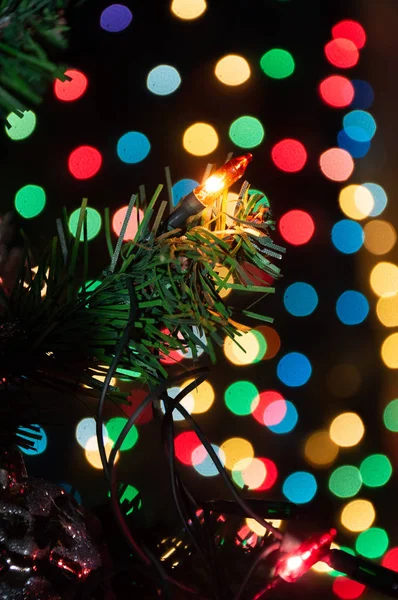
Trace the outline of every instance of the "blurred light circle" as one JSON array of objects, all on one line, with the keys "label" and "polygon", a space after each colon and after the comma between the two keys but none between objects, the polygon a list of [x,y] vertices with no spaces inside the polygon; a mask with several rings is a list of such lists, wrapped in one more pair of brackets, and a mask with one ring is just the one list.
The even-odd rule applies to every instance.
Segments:
[{"label": "blurred light circle", "polygon": [[6,122],[5,129],[6,133],[10,139],[17,141],[24,140],[32,134],[36,126],[36,116],[34,112],[30,110],[24,110],[21,115],[11,111],[6,118],[7,124]]},{"label": "blurred light circle", "polygon": [[349,502],[343,509],[341,515],[341,522],[344,527],[350,531],[355,532],[361,532],[372,526],[376,516],[375,510],[372,503],[367,500],[359,499]]},{"label": "blurred light circle", "polygon": [[341,294],[336,303],[336,313],[341,322],[347,325],[356,325],[362,323],[368,315],[369,311],[369,303],[365,296],[361,293],[353,290],[349,290]]},{"label": "blurred light circle", "polygon": [[340,148],[330,148],[321,154],[320,159],[320,167],[322,172],[325,176],[327,178],[334,181],[345,181],[350,177],[354,169],[354,162],[351,156],[347,151]]},{"label": "blurred light circle", "polygon": [[389,262],[379,262],[372,270],[370,276],[370,284],[375,294],[381,297],[392,295],[398,293],[398,266]]},{"label": "blurred light circle", "polygon": [[383,220],[374,220],[367,223],[364,228],[364,243],[367,250],[376,255],[382,255],[388,253],[395,245],[397,238],[396,232],[392,224]]},{"label": "blurred light circle", "polygon": [[398,572],[398,549],[396,546],[395,548],[391,548],[383,557],[381,563],[384,567],[392,570],[396,572]]},{"label": "blurred light circle", "polygon": [[[127,418],[121,417],[113,417],[106,423],[106,427],[109,439],[115,444],[124,427],[128,422]],[[133,425],[122,444],[119,451],[126,451],[131,449],[137,443],[138,439],[138,431],[135,425]]]},{"label": "blurred light circle", "polygon": [[177,90],[181,83],[181,78],[179,73],[175,67],[162,64],[152,69],[147,76],[147,88],[154,94],[163,96],[171,94]]},{"label": "blurred light circle", "polygon": [[130,131],[119,138],[117,145],[117,155],[122,162],[129,164],[135,164],[145,159],[149,154],[151,146],[149,140],[143,133],[136,131]]},{"label": "blurred light circle", "polygon": [[339,447],[330,439],[329,432],[321,430],[315,432],[309,436],[306,442],[304,450],[305,458],[313,465],[317,467],[324,467],[328,466],[334,462],[338,455]]},{"label": "blurred light circle", "polygon": [[381,354],[383,361],[388,368],[393,369],[398,369],[398,333],[393,333],[386,338],[382,345]]},{"label": "blurred light circle", "polygon": [[389,430],[393,432],[398,432],[398,399],[393,399],[385,408],[383,414],[383,419],[385,427]]},{"label": "blurred light circle", "polygon": [[291,173],[294,173],[302,170],[306,163],[307,159],[307,153],[303,144],[297,140],[288,138],[286,138],[277,143],[272,149],[271,154],[273,162],[280,170]]},{"label": "blurred light circle", "polygon": [[374,92],[372,87],[367,81],[359,80],[352,80],[352,85],[353,83],[355,93],[353,101],[351,105],[352,108],[364,109],[368,109],[372,104],[374,100]]},{"label": "blurred light circle", "polygon": [[365,458],[360,465],[360,471],[364,485],[371,487],[380,487],[385,485],[389,480],[392,474],[392,468],[391,463],[387,456],[383,454],[374,454]]},{"label": "blurred light circle", "polygon": [[[192,414],[201,414],[206,412],[210,409],[213,404],[215,398],[215,394],[214,389],[210,382],[206,381],[203,381],[190,392],[194,400],[194,406],[192,410]],[[183,388],[189,385],[195,380],[191,379],[188,379],[183,384]]]},{"label": "blurred light circle", "polygon": [[333,471],[329,479],[329,490],[335,495],[341,498],[347,498],[355,496],[359,491],[362,486],[362,478],[359,470],[356,466],[345,465],[339,467]]},{"label": "blurred light circle", "polygon": [[354,158],[363,158],[368,152],[370,148],[370,141],[362,142],[358,142],[349,137],[344,129],[338,133],[337,139],[338,145],[341,149],[345,150]]},{"label": "blurred light circle", "polygon": [[356,220],[363,220],[369,216],[374,207],[374,200],[370,191],[363,185],[352,184],[345,187],[340,191],[339,198],[339,204],[343,213],[350,218]]},{"label": "blurred light circle", "polygon": [[[129,405],[123,405],[123,410],[127,417],[131,417],[134,412],[141,404],[144,401],[148,394],[148,389],[140,387],[131,389],[130,394],[127,398]],[[152,421],[153,417],[153,407],[150,403],[142,412],[135,422],[136,425],[146,424]]]},{"label": "blurred light circle", "polygon": [[279,221],[279,227],[282,237],[289,243],[293,245],[302,245],[309,242],[315,230],[315,225],[311,216],[306,212],[302,210],[293,209],[282,216]]},{"label": "blurred light circle", "polygon": [[[100,213],[95,209],[87,206],[86,211],[87,235],[87,241],[92,239],[97,236],[101,229],[102,223],[102,219]],[[71,234],[76,237],[79,218],[81,210],[80,208],[72,212],[69,219],[69,229]],[[80,241],[83,242],[84,240],[84,221],[83,223],[80,236]]]},{"label": "blurred light circle", "polygon": [[335,595],[342,600],[355,600],[360,597],[365,590],[366,586],[345,576],[338,576],[333,582],[332,590]]},{"label": "blurred light circle", "polygon": [[241,460],[247,458],[254,458],[254,450],[252,444],[247,440],[239,437],[235,437],[225,440],[221,445],[220,449],[224,452],[225,456],[225,465],[229,470],[233,469],[236,463]]},{"label": "blurred light circle", "polygon": [[200,185],[196,180],[188,179],[181,179],[175,183],[172,187],[173,205],[176,206],[181,199],[187,195],[197,187]]},{"label": "blurred light circle", "polygon": [[[75,434],[76,439],[79,444],[82,448],[86,448],[88,440],[92,437],[96,435],[96,420],[93,418],[85,418],[80,421],[76,427]],[[104,424],[102,426],[103,437],[108,439],[108,433],[106,428]]]},{"label": "blurred light circle", "polygon": [[298,413],[293,403],[286,400],[277,400],[269,405],[264,412],[264,422],[273,433],[282,434],[290,433],[296,425],[298,421]]},{"label": "blurred light circle", "polygon": [[45,191],[42,187],[32,184],[28,184],[19,189],[15,196],[15,208],[21,217],[28,219],[38,216],[44,209],[46,202],[46,196]]},{"label": "blurred light circle", "polygon": [[384,189],[380,185],[373,183],[367,182],[362,185],[366,189],[371,193],[373,200],[373,207],[370,213],[370,216],[373,217],[379,216],[384,210],[387,204],[388,200],[387,195]]},{"label": "blurred light circle", "polygon": [[330,106],[337,108],[340,108],[348,106],[352,103],[354,96],[354,87],[350,80],[339,75],[332,75],[323,80],[320,84],[319,89],[320,94],[323,101]]},{"label": "blurred light circle", "polygon": [[275,48],[266,52],[260,59],[260,66],[264,73],[269,77],[276,79],[282,79],[291,76],[295,69],[295,63],[292,55],[284,49]]},{"label": "blurred light circle", "polygon": [[76,501],[81,505],[82,501],[81,495],[77,489],[75,488],[71,484],[65,483],[60,483],[59,485],[67,492],[73,496]]},{"label": "blurred light circle", "polygon": [[239,55],[229,54],[220,59],[215,66],[215,74],[219,81],[228,86],[237,86],[242,84],[250,78],[251,72],[249,64],[245,58]]},{"label": "blurred light circle", "polygon": [[345,115],[343,119],[343,127],[348,136],[358,142],[367,142],[371,140],[375,134],[376,130],[376,124],[375,120],[371,114],[365,111],[356,109]]},{"label": "blurred light circle", "polygon": [[358,554],[370,559],[376,559],[381,557],[386,551],[388,547],[389,541],[387,533],[383,528],[373,527],[361,532],[356,541],[355,547]]},{"label": "blurred light circle", "polygon": [[357,48],[352,41],[344,38],[336,38],[326,44],[325,49],[325,55],[329,62],[334,66],[338,68],[350,68],[355,66],[359,59],[359,53]]},{"label": "blurred light circle", "polygon": [[[215,280],[216,290],[220,297],[223,298],[227,297],[231,292],[232,290],[224,285],[229,284],[234,284],[234,279],[229,268],[225,266],[217,265],[212,269],[216,272],[222,283]],[[228,224],[228,217],[227,219],[227,226]]]},{"label": "blurred light circle", "polygon": [[128,27],[132,20],[133,16],[129,8],[124,5],[120,4],[114,4],[109,6],[101,13],[100,22],[101,28],[109,32],[120,32]]},{"label": "blurred light circle", "polygon": [[358,49],[362,49],[365,44],[366,40],[366,34],[364,29],[360,23],[356,21],[346,19],[348,20],[343,20],[334,25],[332,29],[332,35],[334,39],[342,38],[347,39],[352,41]]},{"label": "blurred light circle", "polygon": [[176,458],[183,464],[189,466],[193,466],[193,461],[192,457],[193,453],[197,448],[202,447],[202,443],[197,435],[194,431],[187,431],[177,435],[174,440],[174,446]]},{"label": "blurred light circle", "polygon": [[265,133],[263,126],[259,119],[251,116],[242,116],[235,120],[231,125],[229,131],[229,136],[232,142],[242,148],[253,148],[259,145],[263,141]]},{"label": "blurred light circle", "polygon": [[307,357],[304,354],[296,352],[292,352],[283,356],[280,360],[277,366],[277,374],[279,379],[286,385],[292,387],[297,387],[303,385],[308,382],[309,378],[311,377],[312,369],[311,364]]},{"label": "blurred light circle", "polygon": [[[267,534],[267,529],[259,524],[255,519],[251,518],[246,518],[246,523],[249,528],[254,533],[260,537],[262,537]],[[282,520],[276,519],[268,519],[267,517],[267,522],[275,528],[279,528],[282,524]]]},{"label": "blurred light circle", "polygon": [[261,486],[256,489],[257,492],[266,491],[272,488],[276,482],[278,477],[278,471],[275,463],[271,459],[265,458],[258,458],[258,460],[261,460],[264,464],[266,471],[266,476],[264,481]]},{"label": "blurred light circle", "polygon": [[[192,413],[194,406],[194,399],[192,393],[188,393],[179,403],[190,415]],[[175,386],[167,389],[167,393],[170,397],[174,399],[182,390],[180,387]],[[179,412],[177,408],[173,408],[172,415],[173,421],[182,421],[186,418]],[[165,414],[165,407],[163,399],[160,404],[162,410]]]},{"label": "blurred light circle", "polygon": [[337,250],[345,254],[351,254],[357,252],[363,245],[365,236],[364,231],[358,222],[348,219],[344,219],[339,221],[333,226],[331,235],[333,243]]},{"label": "blurred light circle", "polygon": [[337,364],[332,367],[327,376],[327,386],[334,396],[341,398],[347,398],[354,395],[359,389],[361,382],[361,376],[356,366],[351,364]]},{"label": "blurred light circle", "polygon": [[[241,366],[251,364],[258,362],[258,358],[261,352],[261,348],[260,341],[253,331],[250,331],[236,336],[233,338],[226,336],[223,347],[224,353],[227,359],[234,365]],[[262,354],[264,356],[266,348]]]},{"label": "blurred light circle", "polygon": [[[202,355],[207,344],[207,340],[206,336],[204,332],[199,330],[198,326],[192,326],[192,331],[195,336],[203,343],[201,344],[197,343],[196,348],[196,358]],[[183,358],[191,360],[193,359],[193,351],[188,347],[181,353]]]},{"label": "blurred light circle", "polygon": [[317,483],[315,477],[310,473],[303,471],[299,471],[294,473],[293,473],[286,478],[283,484],[283,493],[288,500],[296,504],[303,504],[311,501],[315,496],[317,489]]},{"label": "blurred light circle", "polygon": [[264,483],[266,476],[266,468],[263,462],[256,458],[244,458],[236,463],[232,471],[232,477],[236,484],[243,489],[246,485],[249,490],[258,489]]},{"label": "blurred light circle", "polygon": [[357,445],[361,440],[365,431],[364,424],[358,414],[351,412],[346,412],[337,416],[332,422],[329,429],[330,437],[335,444],[342,447],[351,447]]},{"label": "blurred light circle", "polygon": [[86,76],[80,71],[73,69],[67,69],[64,74],[70,78],[63,81],[56,79],[54,83],[54,92],[57,98],[62,101],[69,102],[79,99],[86,91],[88,83]]},{"label": "blurred light circle", "polygon": [[[264,390],[259,395],[259,400],[256,406],[252,412],[252,415],[259,424],[265,425],[264,417],[266,409],[273,403],[277,401],[283,401],[283,409],[279,408],[278,417],[280,418],[276,422],[278,423],[282,420],[286,413],[286,404],[282,395],[278,392],[274,390]],[[271,417],[270,413],[268,416]],[[275,417],[275,411],[274,414]]]},{"label": "blurred light circle", "polygon": [[380,321],[384,326],[389,327],[398,327],[398,293],[390,296],[384,296],[379,298],[376,306],[376,310],[377,316]]},{"label": "blurred light circle", "polygon": [[263,325],[255,327],[256,331],[260,332],[264,338],[266,343],[266,351],[263,359],[268,360],[274,358],[280,349],[281,343],[280,337],[275,329],[269,326]]},{"label": "blurred light circle", "polygon": [[288,286],[285,291],[283,301],[287,311],[294,316],[299,317],[304,317],[313,313],[318,304],[318,296],[316,291],[313,286],[303,282],[297,282]]},{"label": "blurred light circle", "polygon": [[174,15],[179,18],[186,20],[196,19],[204,13],[207,7],[207,3],[206,0],[173,0],[171,6],[171,10]]},{"label": "blurred light circle", "polygon": [[102,155],[96,148],[89,146],[80,146],[71,152],[68,159],[68,168],[71,174],[77,179],[82,180],[90,178],[97,174],[102,164]]},{"label": "blurred light circle", "polygon": [[[207,477],[211,477],[215,476],[219,474],[219,472],[211,457],[208,453],[203,445],[201,445],[195,449],[192,454],[192,463],[195,470],[201,475]],[[216,445],[212,443],[212,447],[218,457],[220,461],[223,466],[225,465],[225,455],[223,451]]]},{"label": "blurred light circle", "polygon": [[[24,455],[35,456],[41,454],[46,450],[48,441],[47,435],[43,427],[37,424],[33,425],[39,428],[39,432],[34,432],[42,437],[33,441],[33,446],[29,447],[29,448],[17,445],[19,449]],[[18,436],[27,439],[31,439],[29,433],[31,430],[29,426],[19,426],[17,429]]]},{"label": "blurred light circle", "polygon": [[[103,469],[100,455],[98,447],[97,436],[92,436],[87,442],[85,448],[85,453],[86,459],[93,468],[99,469]],[[109,438],[105,438],[104,441],[105,453],[108,460],[114,444]],[[115,458],[115,463],[118,461],[120,454],[118,451]]]},{"label": "blurred light circle", "polygon": [[263,403],[263,414],[262,418],[263,424],[268,426],[277,425],[281,423],[287,413],[287,402],[276,392],[270,391],[264,393],[263,398],[267,395],[269,399],[273,395],[277,397],[273,400],[266,402],[265,407]]},{"label": "blurred light circle", "polygon": [[218,136],[216,130],[210,124],[198,122],[187,128],[183,136],[183,145],[186,151],[197,156],[204,156],[213,152],[218,147]]},{"label": "blurred light circle", "polygon": [[[139,222],[143,220],[144,213],[140,208],[137,212],[137,208],[133,207],[127,226],[123,239],[124,240],[134,240],[135,237],[138,230]],[[112,219],[112,228],[115,234],[118,236],[120,235],[124,220],[127,214],[128,206],[124,206],[115,212]]]},{"label": "blurred light circle", "polygon": [[259,402],[259,395],[257,387],[252,383],[248,381],[236,381],[227,387],[224,394],[225,403],[228,409],[234,414],[240,416],[252,414]]}]

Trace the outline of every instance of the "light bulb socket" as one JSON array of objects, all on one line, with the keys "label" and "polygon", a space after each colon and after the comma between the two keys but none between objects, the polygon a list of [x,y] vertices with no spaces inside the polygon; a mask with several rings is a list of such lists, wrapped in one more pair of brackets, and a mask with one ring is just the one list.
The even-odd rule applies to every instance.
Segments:
[{"label": "light bulb socket", "polygon": [[188,219],[192,216],[202,212],[205,207],[203,203],[199,201],[193,192],[190,192],[187,196],[183,197],[169,216],[166,222],[166,228],[168,231],[184,227]]}]

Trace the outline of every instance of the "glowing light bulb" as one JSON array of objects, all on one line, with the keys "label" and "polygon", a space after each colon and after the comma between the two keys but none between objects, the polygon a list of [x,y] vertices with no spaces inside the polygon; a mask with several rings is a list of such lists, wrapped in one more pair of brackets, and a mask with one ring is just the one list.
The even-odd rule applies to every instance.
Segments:
[{"label": "glowing light bulb", "polygon": [[329,552],[331,544],[337,533],[336,529],[332,529],[328,532],[313,536],[304,542],[291,553],[281,559],[276,565],[274,581],[279,577],[288,582],[293,583]]},{"label": "glowing light bulb", "polygon": [[213,175],[205,182],[204,189],[209,193],[217,192],[221,190],[223,187],[223,182],[222,178],[216,175]]}]

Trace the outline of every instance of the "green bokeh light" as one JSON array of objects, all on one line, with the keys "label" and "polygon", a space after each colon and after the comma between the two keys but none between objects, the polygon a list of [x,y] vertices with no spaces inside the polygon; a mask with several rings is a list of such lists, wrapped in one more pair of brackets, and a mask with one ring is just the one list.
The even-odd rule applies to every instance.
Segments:
[{"label": "green bokeh light", "polygon": [[389,403],[386,407],[384,411],[383,417],[384,423],[387,429],[394,432],[398,432],[398,398]]},{"label": "green bokeh light", "polygon": [[242,416],[251,414],[258,404],[259,398],[259,393],[257,387],[252,383],[248,381],[236,381],[227,388],[224,395],[225,402],[228,409],[235,415]]},{"label": "green bokeh light", "polygon": [[362,481],[361,474],[358,468],[354,466],[345,465],[339,467],[334,470],[329,479],[329,488],[332,493],[341,498],[347,498],[355,496],[362,486]]},{"label": "green bokeh light", "polygon": [[258,342],[259,346],[259,350],[257,355],[255,359],[253,360],[253,364],[261,361],[264,357],[267,351],[267,343],[265,338],[260,331],[253,329],[251,332],[255,337]]},{"label": "green bokeh light", "polygon": [[[111,419],[107,422],[106,427],[109,437],[115,445],[115,443],[119,436],[127,421],[127,419],[122,417],[116,417]],[[138,430],[134,424],[124,441],[120,449],[121,451],[125,451],[131,449],[136,443],[138,439]]]},{"label": "green bokeh light", "polygon": [[253,209],[254,212],[258,210],[263,205],[269,207],[270,205],[269,201],[266,195],[261,191],[257,189],[250,189],[248,193],[250,197],[251,196],[255,194],[261,194],[262,196],[256,203]]},{"label": "green bokeh light", "polygon": [[30,184],[23,187],[16,193],[15,200],[15,206],[16,210],[22,217],[27,219],[35,217],[41,213],[44,208],[46,201],[46,195],[44,189],[36,185]]},{"label": "green bokeh light", "polygon": [[364,484],[370,487],[379,487],[385,485],[392,475],[392,466],[387,456],[380,454],[373,454],[364,459],[360,466],[360,471],[362,478]]},{"label": "green bokeh light", "polygon": [[30,111],[24,111],[22,115],[19,115],[13,112],[9,113],[7,117],[7,122],[11,126],[5,125],[5,129],[7,134],[10,138],[15,141],[19,141],[25,139],[30,136],[33,132],[36,126],[36,116],[33,111],[29,110]]},{"label": "green bokeh light", "polygon": [[380,557],[384,554],[388,547],[389,539],[386,531],[381,528],[374,527],[360,533],[356,541],[356,551],[363,556],[370,559],[375,559]]},{"label": "green bokeh light", "polygon": [[[120,499],[120,503],[123,503],[123,501],[132,502],[136,498],[139,493],[138,489],[133,486],[129,484],[128,484],[122,495]],[[131,509],[126,512],[126,516],[134,512],[135,508],[134,505]],[[142,501],[143,500],[139,499],[138,504],[138,510],[141,509],[142,505]]]},{"label": "green bokeh light", "polygon": [[260,65],[265,74],[274,79],[282,79],[290,76],[294,72],[295,64],[293,57],[288,51],[276,48],[265,53],[260,60]]},{"label": "green bokeh light", "polygon": [[229,131],[229,136],[233,143],[242,148],[253,148],[259,145],[263,141],[265,133],[263,126],[257,118],[250,116],[242,116],[234,121],[231,125]]},{"label": "green bokeh light", "polygon": [[[87,207],[87,240],[90,240],[97,236],[101,228],[102,224],[102,219],[100,213],[96,210],[90,207]],[[80,213],[80,208],[74,211],[70,216],[69,221],[69,229],[72,235],[76,236],[77,229]],[[84,241],[84,225],[81,230],[80,241]]]}]

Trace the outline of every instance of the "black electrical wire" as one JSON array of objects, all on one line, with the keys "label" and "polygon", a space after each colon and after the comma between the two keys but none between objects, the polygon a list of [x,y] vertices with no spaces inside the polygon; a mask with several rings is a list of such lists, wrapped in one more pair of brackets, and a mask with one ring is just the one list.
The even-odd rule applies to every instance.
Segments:
[{"label": "black electrical wire", "polygon": [[260,563],[280,548],[280,542],[275,542],[263,550],[258,556],[253,563],[245,577],[238,591],[233,600],[241,600],[244,592],[249,582]]}]

